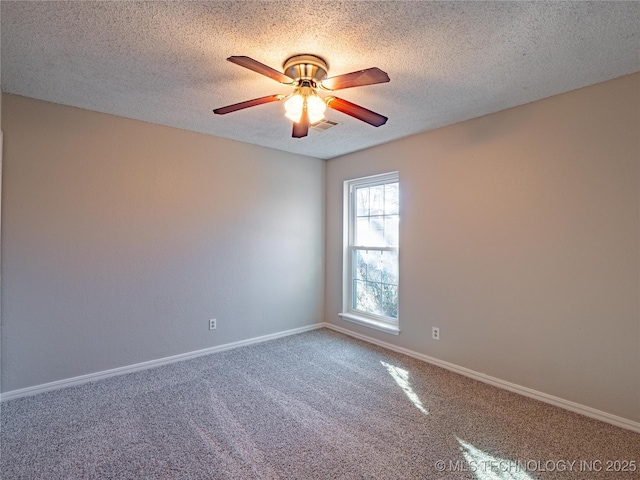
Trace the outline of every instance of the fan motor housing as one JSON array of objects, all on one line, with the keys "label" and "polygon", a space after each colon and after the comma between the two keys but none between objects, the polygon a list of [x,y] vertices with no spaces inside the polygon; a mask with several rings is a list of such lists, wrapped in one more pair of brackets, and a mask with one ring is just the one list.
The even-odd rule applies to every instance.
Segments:
[{"label": "fan motor housing", "polygon": [[315,55],[306,54],[292,56],[285,61],[283,67],[285,75],[295,79],[298,82],[305,80],[311,80],[315,82],[319,82],[326,78],[328,70],[327,62],[323,59]]}]

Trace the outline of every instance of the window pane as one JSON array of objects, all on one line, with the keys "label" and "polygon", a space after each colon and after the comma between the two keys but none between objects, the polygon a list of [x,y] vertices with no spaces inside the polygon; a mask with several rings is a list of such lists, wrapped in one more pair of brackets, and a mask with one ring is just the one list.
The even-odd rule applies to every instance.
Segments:
[{"label": "window pane", "polygon": [[365,216],[369,215],[369,190],[368,186],[363,188],[356,188],[356,216]]},{"label": "window pane", "polygon": [[363,302],[363,286],[364,282],[359,280],[353,279],[353,297],[352,308],[357,309],[363,309],[359,307]]},{"label": "window pane", "polygon": [[399,219],[398,215],[384,216],[384,245],[389,246],[398,247],[398,235]]},{"label": "window pane", "polygon": [[370,245],[369,217],[358,217],[356,220],[356,232],[355,245]]},{"label": "window pane", "polygon": [[364,312],[393,318],[397,318],[398,302],[398,260],[398,252],[393,252],[369,250],[354,250],[354,257],[353,308]]},{"label": "window pane", "polygon": [[366,280],[367,265],[365,260],[362,256],[360,251],[355,251],[353,265],[354,263],[354,270],[353,274],[355,279],[360,280]]},{"label": "window pane", "polygon": [[382,302],[382,289],[380,283],[374,283],[355,280],[354,297],[354,308],[365,312],[379,315],[383,315]]},{"label": "window pane", "polygon": [[385,205],[384,209],[386,215],[399,214],[399,183],[393,183],[391,184],[385,184]]},{"label": "window pane", "polygon": [[394,318],[398,318],[398,287],[390,285],[383,284],[382,291],[382,307],[383,315]]},{"label": "window pane", "polygon": [[398,286],[398,256],[397,252],[381,252],[381,261],[380,265],[381,275],[381,282],[388,284]]},{"label": "window pane", "polygon": [[356,273],[356,278],[365,280],[371,282],[382,282],[382,271],[383,267],[382,258],[383,252],[368,250],[355,250],[354,255]]},{"label": "window pane", "polygon": [[377,216],[375,217],[370,217],[369,228],[369,234],[368,243],[361,245],[374,246],[385,246],[384,229],[385,222],[383,216]]},{"label": "window pane", "polygon": [[370,197],[369,201],[370,211],[370,215],[382,215],[384,212],[384,195],[385,185],[378,185],[380,186],[370,187]]},{"label": "window pane", "polygon": [[382,252],[367,250],[364,256],[367,267],[367,271],[366,280],[370,282],[381,282],[382,274]]}]

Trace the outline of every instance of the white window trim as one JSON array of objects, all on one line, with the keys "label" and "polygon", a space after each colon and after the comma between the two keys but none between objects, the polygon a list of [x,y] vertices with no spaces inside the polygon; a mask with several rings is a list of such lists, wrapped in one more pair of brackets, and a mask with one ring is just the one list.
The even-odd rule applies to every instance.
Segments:
[{"label": "white window trim", "polygon": [[358,324],[366,326],[371,328],[377,330],[395,335],[399,335],[400,331],[398,326],[394,325],[387,321],[377,321],[372,318],[367,317],[350,313],[340,313],[338,314],[343,320]]},{"label": "white window trim", "polygon": [[[352,306],[353,284],[351,271],[353,250],[352,245],[352,236],[355,230],[355,212],[349,210],[356,208],[355,201],[351,198],[356,187],[364,185],[373,186],[380,184],[384,184],[396,181],[399,182],[399,171],[344,181],[343,200],[343,290],[342,294],[343,298],[342,312],[338,314],[343,320],[362,325],[387,333],[396,335],[400,333],[399,324],[400,312],[398,307],[398,319],[392,319],[386,317],[354,310]],[[375,250],[397,251],[399,260],[399,249],[394,247],[370,247]]]}]

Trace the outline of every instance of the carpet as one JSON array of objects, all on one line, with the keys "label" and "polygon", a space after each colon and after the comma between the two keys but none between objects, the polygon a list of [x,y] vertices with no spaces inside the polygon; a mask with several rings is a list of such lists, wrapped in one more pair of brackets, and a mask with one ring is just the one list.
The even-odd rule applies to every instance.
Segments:
[{"label": "carpet", "polygon": [[2,479],[500,479],[637,478],[640,459],[640,435],[452,373],[409,357],[328,330],[322,329],[65,389],[5,402],[1,408],[0,463]]}]

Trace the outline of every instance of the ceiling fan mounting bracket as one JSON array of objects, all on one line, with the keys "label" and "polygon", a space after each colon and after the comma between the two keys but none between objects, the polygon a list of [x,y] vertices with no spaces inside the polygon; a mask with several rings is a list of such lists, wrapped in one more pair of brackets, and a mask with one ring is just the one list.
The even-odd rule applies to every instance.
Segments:
[{"label": "ceiling fan mounting bracket", "polygon": [[307,54],[293,56],[286,60],[283,65],[284,74],[299,82],[302,80],[311,80],[314,82],[319,82],[326,78],[328,70],[327,62],[323,59],[315,55]]}]

